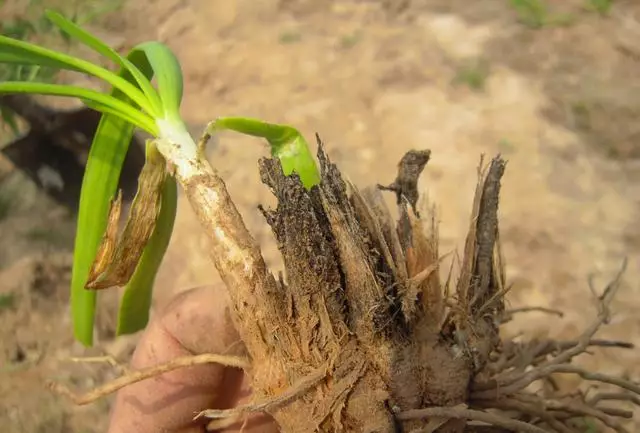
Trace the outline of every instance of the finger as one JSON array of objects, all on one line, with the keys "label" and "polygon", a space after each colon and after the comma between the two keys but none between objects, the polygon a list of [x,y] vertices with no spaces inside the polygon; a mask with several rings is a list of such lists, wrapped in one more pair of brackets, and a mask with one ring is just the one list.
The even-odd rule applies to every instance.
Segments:
[{"label": "finger", "polygon": [[[204,408],[226,408],[232,406],[238,399],[243,376],[243,371],[214,364],[207,364],[180,369],[134,384],[123,389],[117,395],[108,432],[113,433],[137,432],[141,433],[172,432],[204,432],[202,424],[193,424],[193,416]],[[233,355],[243,355],[244,348],[230,318],[226,292],[222,286],[210,286],[195,289],[182,293],[158,316],[153,319],[143,334],[133,355],[132,367],[136,369],[160,364],[177,357],[206,352]]]}]

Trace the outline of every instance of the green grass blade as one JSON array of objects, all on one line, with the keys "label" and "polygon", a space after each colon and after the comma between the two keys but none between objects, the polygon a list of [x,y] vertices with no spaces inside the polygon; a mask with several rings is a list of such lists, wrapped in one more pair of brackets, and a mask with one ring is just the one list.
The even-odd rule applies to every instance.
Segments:
[{"label": "green grass blade", "polygon": [[5,93],[20,93],[48,95],[77,98],[90,103],[91,108],[99,109],[98,107],[110,110],[110,114],[117,114],[138,126],[152,133],[157,133],[158,129],[153,119],[147,115],[139,111],[130,105],[112,96],[92,90],[74,86],[45,83],[31,82],[16,82],[9,81],[5,82],[0,82],[0,94]]},{"label": "green grass blade", "polygon": [[0,63],[13,63],[44,66],[81,72],[102,79],[129,96],[134,102],[148,113],[153,113],[153,107],[144,94],[138,87],[114,73],[106,69],[84,60],[26,42],[17,40],[0,35]]},{"label": "green grass blade", "polygon": [[157,118],[162,117],[163,110],[160,98],[150,81],[132,62],[118,53],[89,32],[72,22],[68,20],[60,14],[53,11],[49,10],[45,12],[48,19],[73,38],[81,42],[103,56],[110,59],[119,66],[127,70],[133,77],[140,88],[146,96],[154,110],[151,114]]},{"label": "green grass blade", "polygon": [[142,329],[147,325],[151,306],[153,287],[156,275],[170,241],[177,209],[177,187],[175,179],[171,176],[167,176],[162,193],[162,200],[160,212],[154,231],[145,248],[134,274],[126,287],[119,309],[116,336],[134,333]]},{"label": "green grass blade", "polygon": [[[115,195],[123,162],[134,132],[134,125],[112,114],[104,114],[99,124],[91,147],[82,185],[75,244],[71,291],[71,304],[75,338],[87,347],[93,345],[93,328],[95,317],[96,292],[85,289],[90,269],[106,227],[111,198]],[[146,77],[151,78],[153,74],[149,64],[139,59],[135,53],[131,53],[128,57]],[[115,87],[110,96],[125,102],[129,101],[128,97]],[[131,82],[133,78],[126,69],[120,69],[120,77]]]},{"label": "green grass blade", "polygon": [[165,119],[182,122],[179,113],[183,92],[183,77],[180,63],[172,51],[165,45],[161,43],[152,41],[143,43],[135,47],[133,51],[139,51],[144,53],[157,78],[158,92],[160,96],[164,110],[165,115]]},{"label": "green grass blade", "polygon": [[315,160],[310,152],[308,144],[300,132],[291,126],[267,123],[256,119],[233,117],[221,117],[216,120],[211,127],[212,131],[226,129],[266,139],[270,145],[272,155],[280,160],[285,175],[289,175],[294,172],[298,174],[304,186],[308,189],[320,183],[320,175]]}]

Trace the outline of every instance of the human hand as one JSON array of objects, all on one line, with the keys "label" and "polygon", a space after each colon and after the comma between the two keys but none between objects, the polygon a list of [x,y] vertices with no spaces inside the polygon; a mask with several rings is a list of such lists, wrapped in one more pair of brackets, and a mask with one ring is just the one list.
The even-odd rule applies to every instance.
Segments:
[{"label": "human hand", "polygon": [[[214,364],[205,364],[176,370],[127,386],[118,392],[111,416],[108,433],[205,433],[206,420],[193,422],[193,417],[201,410],[210,408],[221,409],[234,407],[247,402],[250,396],[249,383],[241,370]],[[244,354],[244,348],[231,320],[227,293],[223,285],[192,289],[180,294],[158,315],[152,319],[136,347],[131,364],[132,368],[137,369],[164,363],[178,357],[203,353],[210,353],[239,356]],[[245,420],[240,420],[219,432],[278,433],[277,426],[271,418],[263,414],[256,414]]]}]

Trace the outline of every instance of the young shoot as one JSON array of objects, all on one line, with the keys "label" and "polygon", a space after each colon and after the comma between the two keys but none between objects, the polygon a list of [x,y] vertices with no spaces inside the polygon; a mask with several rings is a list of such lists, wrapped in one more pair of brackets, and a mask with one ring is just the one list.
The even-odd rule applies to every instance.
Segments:
[{"label": "young shoot", "polygon": [[[82,184],[76,233],[71,288],[71,306],[75,338],[87,347],[93,345],[93,338],[97,290],[125,286],[118,313],[118,335],[136,332],[147,326],[154,279],[170,240],[176,213],[176,180],[184,185],[206,171],[208,166],[202,148],[207,139],[218,130],[227,129],[267,139],[272,155],[280,159],[286,174],[298,174],[306,188],[311,188],[320,182],[318,169],[306,142],[299,132],[290,126],[265,123],[259,120],[236,117],[221,117],[211,123],[198,145],[188,132],[180,113],[183,90],[183,77],[180,63],[174,53],[164,44],[154,41],[138,44],[125,57],[81,27],[54,11],[46,11],[47,18],[71,39],[80,42],[115,64],[119,69],[115,72],[85,60],[37,45],[0,35],[0,63],[46,67],[77,72],[97,78],[108,84],[112,89],[106,93],[71,85],[16,80],[0,82],[0,94],[21,93],[77,98],[89,107],[103,113],[91,146]],[[136,128],[143,129],[155,138],[147,144],[145,167],[140,174],[138,190],[122,234],[117,233],[121,202],[117,189],[124,159]]]}]

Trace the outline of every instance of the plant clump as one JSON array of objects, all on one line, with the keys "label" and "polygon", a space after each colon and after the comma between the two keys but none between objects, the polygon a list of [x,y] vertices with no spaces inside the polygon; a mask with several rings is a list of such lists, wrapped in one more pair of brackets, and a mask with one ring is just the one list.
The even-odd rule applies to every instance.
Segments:
[{"label": "plant clump", "polygon": [[[550,380],[553,373],[574,373],[588,380],[613,383],[633,393],[639,393],[635,384],[589,373],[571,364],[572,359],[592,345],[631,347],[626,343],[592,340],[596,331],[608,318],[608,305],[618,285],[619,275],[600,297],[597,321],[574,342],[537,341],[518,343],[500,340],[499,328],[512,314],[503,306],[507,288],[499,241],[498,210],[500,183],[507,163],[498,155],[487,165],[481,163],[466,242],[455,283],[451,269],[442,283],[436,218],[433,207],[420,215],[416,210],[418,177],[430,158],[430,151],[409,151],[400,162],[397,179],[389,187],[359,189],[343,179],[337,167],[330,162],[318,138],[321,183],[308,192],[296,175],[285,176],[277,159],[262,159],[259,164],[262,180],[279,200],[276,209],[261,209],[273,231],[285,265],[285,274],[275,278],[266,269],[258,286],[230,291],[237,323],[253,365],[250,371],[256,404],[230,410],[207,410],[198,415],[213,418],[212,429],[224,418],[241,416],[249,410],[268,411],[278,421],[282,432],[381,432],[426,431],[449,432],[478,431],[571,432],[587,416],[619,431],[625,431],[620,420],[630,417],[630,412],[600,408],[598,397],[582,395],[562,396],[528,392],[531,382]],[[395,222],[382,197],[382,189],[396,191],[400,218]],[[630,399],[625,393],[615,398]],[[489,424],[498,430],[484,430]]]},{"label": "plant clump", "polygon": [[[185,188],[202,221],[216,219],[216,231],[210,231],[212,259],[229,290],[233,318],[248,353],[247,359],[207,353],[128,373],[81,396],[60,384],[49,384],[52,389],[71,398],[77,404],[87,404],[132,383],[187,366],[212,362],[243,369],[252,380],[253,402],[233,409],[205,409],[195,418],[209,418],[208,430],[217,430],[255,411],[267,412],[278,422],[282,433],[315,432],[391,433],[404,432],[550,432],[569,433],[589,431],[593,425],[603,425],[617,432],[627,432],[624,422],[633,412],[603,402],[640,404],[640,385],[631,381],[585,370],[571,362],[592,347],[634,348],[630,343],[595,339],[594,335],[609,318],[609,306],[617,290],[625,266],[599,296],[591,286],[598,308],[593,323],[574,341],[535,340],[520,342],[500,339],[500,327],[520,311],[537,310],[555,314],[560,312],[533,307],[510,311],[505,309],[506,281],[499,239],[498,209],[500,185],[507,164],[499,155],[486,164],[481,160],[463,256],[456,257],[443,280],[435,209],[417,205],[417,180],[432,154],[429,150],[409,151],[399,163],[398,176],[391,185],[359,189],[344,179],[336,166],[330,162],[318,137],[320,184],[307,189],[296,174],[285,175],[278,158],[263,158],[259,163],[261,178],[279,200],[276,209],[260,208],[275,236],[286,270],[276,277],[267,269],[259,250],[216,172]],[[554,374],[572,374],[605,387],[562,394],[555,385]],[[383,199],[381,190],[395,191],[400,216],[395,222]],[[216,206],[205,207],[210,193],[218,191]],[[454,279],[453,264],[459,268]],[[534,382],[544,385],[533,390]]]},{"label": "plant clump", "polygon": [[[603,425],[617,432],[627,432],[624,422],[633,412],[601,404],[607,402],[640,404],[640,386],[631,381],[585,370],[571,362],[592,347],[634,348],[630,343],[595,339],[594,335],[609,318],[609,306],[618,288],[624,267],[599,296],[591,286],[598,308],[593,323],[574,341],[535,340],[520,342],[500,339],[499,327],[518,312],[532,310],[561,314],[554,310],[531,308],[507,311],[503,302],[508,290],[499,240],[498,211],[500,184],[507,163],[498,155],[487,165],[481,160],[463,256],[454,261],[443,279],[435,210],[428,207],[421,217],[416,208],[417,180],[432,154],[428,150],[410,151],[400,161],[397,179],[390,185],[359,189],[343,179],[337,167],[331,163],[318,138],[318,154],[321,182],[308,190],[296,174],[285,176],[278,158],[260,159],[261,178],[279,200],[276,209],[260,208],[273,231],[285,265],[285,273],[275,277],[265,266],[259,248],[245,227],[230,197],[224,196],[209,210],[197,205],[210,190],[226,193],[223,181],[216,174],[186,189],[202,220],[216,218],[218,231],[211,233],[212,258],[229,291],[234,321],[247,349],[248,359],[211,354],[176,359],[168,363],[132,372],[83,395],[77,395],[61,384],[49,384],[53,390],[69,397],[77,404],[88,404],[127,385],[185,366],[213,362],[243,369],[252,378],[253,403],[231,409],[205,409],[195,417],[209,418],[208,430],[220,428],[257,411],[268,412],[278,423],[282,432],[495,432],[568,433],[589,431],[591,425]],[[554,383],[554,374],[573,374],[612,389],[561,394]],[[382,189],[396,192],[400,218],[395,222],[382,197]],[[531,385],[538,381],[544,385],[533,391]],[[457,263],[459,269],[454,279],[453,264]]]}]

